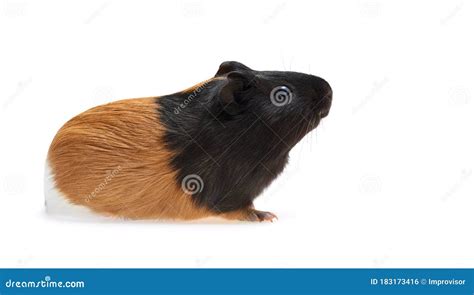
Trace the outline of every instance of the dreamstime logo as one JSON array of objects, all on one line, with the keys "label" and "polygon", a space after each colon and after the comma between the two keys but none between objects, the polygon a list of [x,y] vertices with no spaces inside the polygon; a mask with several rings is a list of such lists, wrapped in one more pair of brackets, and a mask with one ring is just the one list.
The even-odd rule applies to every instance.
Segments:
[{"label": "dreamstime logo", "polygon": [[361,178],[359,185],[359,190],[361,193],[370,194],[374,194],[380,192],[382,187],[381,181],[379,177],[373,176],[365,176]]},{"label": "dreamstime logo", "polygon": [[389,81],[389,80],[386,76],[383,80],[374,82],[373,86],[371,90],[367,96],[357,105],[353,107],[352,112],[354,114],[358,112],[361,109],[371,100],[375,97],[375,96],[382,88],[386,86]]},{"label": "dreamstime logo", "polygon": [[450,90],[450,100],[453,105],[464,105],[468,104],[471,100],[471,96],[469,91],[467,89],[463,88],[454,88]]},{"label": "dreamstime logo", "polygon": [[122,167],[119,165],[117,168],[107,174],[107,175],[101,183],[87,196],[86,196],[84,200],[88,203],[89,202],[96,198],[99,193],[103,190],[104,190],[107,185],[108,184],[112,181],[115,176],[122,170]]},{"label": "dreamstime logo", "polygon": [[380,15],[381,7],[382,3],[379,1],[365,1],[361,3],[360,4],[360,11],[362,15],[363,16],[367,18],[374,18]]},{"label": "dreamstime logo", "polygon": [[181,187],[184,192],[189,195],[197,194],[198,193],[202,192],[204,185],[204,183],[202,179],[199,175],[195,174],[191,174],[184,177],[181,183]]},{"label": "dreamstime logo", "polygon": [[105,8],[109,5],[107,2],[105,2],[88,17],[84,22],[85,24],[89,24],[100,15]]},{"label": "dreamstime logo", "polygon": [[453,10],[451,10],[449,14],[444,17],[440,20],[441,25],[445,25],[449,23],[451,20],[455,18],[462,9],[464,5],[464,3],[462,2],[456,6]]},{"label": "dreamstime logo", "polygon": [[184,101],[174,108],[174,114],[178,115],[181,111],[187,107],[197,96],[198,94],[208,86],[210,81],[207,81],[195,88],[194,89],[191,94],[188,95]]},{"label": "dreamstime logo", "polygon": [[272,103],[273,104],[278,107],[286,105],[290,103],[292,103],[291,102],[293,98],[293,94],[289,88],[285,86],[279,86],[274,88],[273,88],[270,94],[270,99]]},{"label": "dreamstime logo", "polygon": [[197,1],[184,1],[186,2],[182,2],[182,12],[184,17],[189,18],[196,18],[204,16],[206,11],[205,10],[201,2]]},{"label": "dreamstime logo", "polygon": [[3,10],[3,14],[8,17],[13,17],[11,18],[17,17],[24,16],[30,4],[25,1],[19,1],[15,0],[15,1],[8,0],[3,2],[2,9],[0,7],[0,11]]},{"label": "dreamstime logo", "polygon": [[271,22],[282,10],[283,12],[283,10],[287,4],[286,2],[283,2],[279,4],[279,5],[275,7],[269,16],[268,16],[264,19],[264,23],[267,24]]},{"label": "dreamstime logo", "polygon": [[26,185],[26,183],[24,175],[8,175],[3,178],[3,185],[1,189],[0,187],[0,192],[3,188],[3,190],[6,194],[17,195],[23,193],[25,189]]},{"label": "dreamstime logo", "polygon": [[14,93],[8,97],[8,99],[4,102],[3,107],[5,109],[22,93],[31,83],[32,82],[32,78],[31,77],[27,79],[19,82],[18,83],[16,89]]},{"label": "dreamstime logo", "polygon": [[387,260],[391,259],[390,258],[390,255],[387,253],[380,257],[373,259],[373,263],[374,267],[380,267],[385,264],[386,264]]},{"label": "dreamstime logo", "polygon": [[472,169],[463,169],[459,178],[442,196],[441,199],[444,201],[448,200],[450,197],[454,196],[457,191],[460,190],[463,185],[467,182],[468,182],[472,175]]},{"label": "dreamstime logo", "polygon": [[92,92],[91,98],[95,100],[113,100],[116,96],[111,88],[106,86],[97,86]]},{"label": "dreamstime logo", "polygon": [[51,276],[47,275],[44,278],[37,281],[30,280],[28,281],[17,281],[10,279],[5,282],[5,287],[11,289],[15,289],[46,288],[85,288],[85,281],[56,281],[52,280]]}]

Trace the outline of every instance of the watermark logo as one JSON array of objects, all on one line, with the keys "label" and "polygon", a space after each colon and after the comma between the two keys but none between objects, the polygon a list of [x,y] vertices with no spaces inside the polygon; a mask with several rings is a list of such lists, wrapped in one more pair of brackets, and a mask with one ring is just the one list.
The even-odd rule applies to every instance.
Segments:
[{"label": "watermark logo", "polygon": [[379,92],[388,84],[389,80],[387,77],[384,77],[383,80],[379,81],[375,81],[371,90],[370,91],[359,104],[353,107],[352,112],[354,114],[355,114],[365,107],[378,93]]},{"label": "watermark logo", "polygon": [[181,111],[185,109],[197,96],[200,92],[204,90],[209,84],[209,81],[207,81],[197,87],[185,98],[183,102],[178,105],[178,106],[174,108],[174,114],[178,115]]},{"label": "watermark logo", "polygon": [[56,281],[52,280],[51,276],[47,275],[43,279],[36,281],[32,280],[24,281],[15,281],[11,279],[5,281],[4,287],[8,288],[85,288],[85,281]]},{"label": "watermark logo", "polygon": [[440,21],[440,22],[441,25],[445,25],[449,23],[459,14],[462,9],[465,3],[461,2],[450,11],[449,14],[445,15]]},{"label": "watermark logo", "polygon": [[380,178],[376,176],[367,176],[369,175],[362,177],[360,180],[359,186],[359,190],[361,193],[368,194],[374,194],[380,192],[382,189],[382,183]]},{"label": "watermark logo", "polygon": [[184,192],[189,195],[193,195],[202,192],[202,191],[204,187],[204,183],[202,179],[199,175],[195,174],[191,174],[184,177],[181,183],[181,187]]},{"label": "watermark logo", "polygon": [[29,78],[25,80],[19,81],[15,90],[8,98],[3,104],[3,109],[6,109],[16,98],[22,94],[27,87],[31,84],[32,80],[32,79],[30,76]]},{"label": "watermark logo", "polygon": [[287,105],[292,102],[293,98],[293,94],[289,88],[285,86],[280,86],[273,88],[270,94],[270,99],[272,103],[273,104],[278,107],[282,106]]},{"label": "watermark logo", "polygon": [[107,185],[108,184],[112,181],[115,176],[122,170],[122,168],[119,164],[116,169],[112,170],[104,179],[89,195],[85,197],[85,202],[89,202],[96,198],[99,193],[103,190],[104,190]]},{"label": "watermark logo", "polygon": [[468,89],[464,88],[460,87],[462,88],[454,88],[450,89],[449,98],[450,101],[452,105],[459,106],[463,106],[470,103],[471,99],[471,95]]},{"label": "watermark logo", "polygon": [[457,180],[441,197],[441,201],[446,201],[457,193],[470,179],[472,175],[472,169],[468,168],[470,169],[463,169],[460,176]]}]

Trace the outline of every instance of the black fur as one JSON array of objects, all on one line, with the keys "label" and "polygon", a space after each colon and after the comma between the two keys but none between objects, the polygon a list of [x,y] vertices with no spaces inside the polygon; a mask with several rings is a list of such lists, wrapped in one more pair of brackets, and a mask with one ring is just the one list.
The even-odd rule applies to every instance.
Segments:
[{"label": "black fur", "polygon": [[[192,196],[197,204],[207,207],[218,212],[227,212],[251,205],[253,200],[282,172],[288,160],[289,151],[303,136],[317,126],[321,118],[327,115],[332,101],[332,91],[328,83],[319,77],[295,72],[255,71],[237,62],[223,62],[214,78],[188,93],[178,93],[158,98],[160,120],[166,129],[165,142],[168,148],[175,152],[175,157],[170,161],[178,173],[178,184],[188,175],[195,174],[202,178],[204,185],[201,191]],[[280,106],[275,105],[270,98],[272,90],[280,86],[284,86],[292,92],[291,102]]]}]

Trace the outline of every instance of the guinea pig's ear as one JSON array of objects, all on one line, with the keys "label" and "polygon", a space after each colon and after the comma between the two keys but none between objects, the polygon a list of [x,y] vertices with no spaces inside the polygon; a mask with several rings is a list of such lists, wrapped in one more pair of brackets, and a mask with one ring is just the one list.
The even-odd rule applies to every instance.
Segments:
[{"label": "guinea pig's ear", "polygon": [[220,89],[217,94],[219,102],[222,108],[227,114],[232,115],[238,114],[241,110],[241,107],[243,91],[249,87],[252,78],[248,75],[244,73],[240,72],[230,72],[226,77],[226,82]]},{"label": "guinea pig's ear", "polygon": [[222,76],[223,76],[231,72],[238,71],[251,71],[253,70],[243,64],[235,61],[225,61],[227,62],[223,62],[220,66],[219,69],[215,75],[215,77]]}]

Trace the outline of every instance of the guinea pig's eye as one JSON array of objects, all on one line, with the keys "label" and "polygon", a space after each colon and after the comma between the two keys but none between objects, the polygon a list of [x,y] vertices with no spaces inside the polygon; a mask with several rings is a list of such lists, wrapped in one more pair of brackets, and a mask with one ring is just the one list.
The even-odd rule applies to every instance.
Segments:
[{"label": "guinea pig's eye", "polygon": [[283,85],[273,88],[270,94],[270,99],[272,103],[273,104],[278,107],[290,104],[293,98],[293,93],[290,89],[290,88],[284,85]]}]

